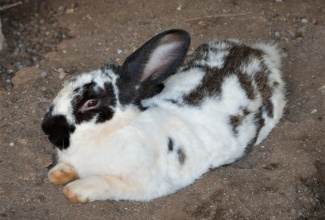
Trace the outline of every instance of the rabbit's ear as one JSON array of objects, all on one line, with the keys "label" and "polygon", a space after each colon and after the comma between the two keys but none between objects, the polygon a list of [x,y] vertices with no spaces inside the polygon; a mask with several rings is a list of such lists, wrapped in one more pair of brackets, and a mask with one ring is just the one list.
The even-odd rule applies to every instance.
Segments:
[{"label": "rabbit's ear", "polygon": [[173,74],[181,64],[185,56],[187,51],[190,44],[190,36],[186,31],[177,29],[172,29],[164,32],[157,35],[147,42],[141,47],[127,58],[122,66],[123,72],[123,77],[126,78],[136,84],[147,84],[151,85],[160,83]]}]

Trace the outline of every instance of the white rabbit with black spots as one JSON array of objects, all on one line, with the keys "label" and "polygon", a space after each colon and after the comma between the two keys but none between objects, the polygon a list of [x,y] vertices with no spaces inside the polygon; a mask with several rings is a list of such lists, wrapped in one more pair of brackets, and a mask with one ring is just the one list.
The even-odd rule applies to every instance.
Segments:
[{"label": "white rabbit with black spots", "polygon": [[187,57],[186,55],[190,42],[189,34],[185,31],[176,29],[166,31],[154,37],[127,58],[121,66],[109,65],[97,70],[78,76],[66,84],[54,100],[42,123],[42,129],[49,139],[57,148],[57,163],[49,172],[49,180],[55,184],[67,184],[62,191],[71,202],[84,202],[98,200],[140,200],[145,201],[173,193],[192,183],[211,168],[231,163],[245,154],[248,149],[262,141],[281,118],[286,103],[284,84],[280,71],[281,61],[281,54],[274,45],[258,44],[249,47],[237,41],[219,41],[203,44]]}]

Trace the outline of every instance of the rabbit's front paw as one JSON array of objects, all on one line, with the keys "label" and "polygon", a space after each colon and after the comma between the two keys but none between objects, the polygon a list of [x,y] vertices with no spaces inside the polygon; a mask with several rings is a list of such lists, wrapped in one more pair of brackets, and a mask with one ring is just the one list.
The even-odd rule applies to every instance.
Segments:
[{"label": "rabbit's front paw", "polygon": [[78,174],[77,173],[71,165],[67,163],[59,163],[49,171],[48,176],[49,180],[54,184],[58,185],[62,185],[68,183],[77,179],[78,178]]},{"label": "rabbit's front paw", "polygon": [[101,197],[104,196],[105,192],[107,191],[107,187],[105,183],[106,183],[102,178],[94,176],[90,176],[83,179],[81,179],[74,181],[70,183],[64,187],[63,192],[66,198],[70,200],[70,202],[77,203],[81,203],[90,202],[96,200],[102,200]]}]

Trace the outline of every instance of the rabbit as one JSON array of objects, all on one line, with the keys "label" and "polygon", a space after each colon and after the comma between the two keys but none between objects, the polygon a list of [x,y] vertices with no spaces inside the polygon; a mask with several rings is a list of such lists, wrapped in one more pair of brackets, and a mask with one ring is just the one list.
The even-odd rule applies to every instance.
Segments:
[{"label": "rabbit", "polygon": [[248,149],[262,142],[280,120],[286,103],[284,82],[280,71],[282,55],[275,45],[260,43],[248,46],[236,40],[221,40],[203,44],[187,56],[191,36],[186,31],[179,29],[171,29],[156,35],[127,58],[121,66],[107,65],[93,71],[77,76],[67,83],[54,99],[42,122],[42,130],[57,149],[57,164],[49,170],[48,177],[53,184],[64,185],[63,193],[72,202],[89,202],[97,200],[124,200],[147,201],[173,193],[191,184],[209,170],[235,161],[247,153]]}]

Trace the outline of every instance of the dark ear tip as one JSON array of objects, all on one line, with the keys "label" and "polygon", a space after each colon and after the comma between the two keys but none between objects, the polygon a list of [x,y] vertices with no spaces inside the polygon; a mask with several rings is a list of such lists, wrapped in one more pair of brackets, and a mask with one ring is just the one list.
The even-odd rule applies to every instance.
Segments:
[{"label": "dark ear tip", "polygon": [[190,36],[188,35],[190,34],[186,31],[182,29],[168,29],[170,30],[166,30],[166,31],[162,33],[166,34],[173,33],[178,33],[186,35]]},{"label": "dark ear tip", "polygon": [[188,44],[190,44],[191,39],[190,34],[186,31],[182,29],[171,29],[166,31],[160,34],[164,35],[173,34],[178,34],[181,38],[182,36],[182,39],[187,41]]}]

